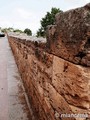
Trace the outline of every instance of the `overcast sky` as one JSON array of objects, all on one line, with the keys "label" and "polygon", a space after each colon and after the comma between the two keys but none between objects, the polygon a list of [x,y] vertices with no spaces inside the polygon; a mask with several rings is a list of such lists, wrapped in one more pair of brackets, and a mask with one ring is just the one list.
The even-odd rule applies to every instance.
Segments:
[{"label": "overcast sky", "polygon": [[30,28],[34,34],[38,29],[39,27],[40,29],[40,22],[41,18],[45,16],[46,12],[51,10],[52,7],[56,7],[59,8],[64,11],[74,8],[83,6],[88,3],[90,2],[90,0],[0,0],[0,27],[12,27],[16,29],[17,28],[24,30],[26,28]]}]

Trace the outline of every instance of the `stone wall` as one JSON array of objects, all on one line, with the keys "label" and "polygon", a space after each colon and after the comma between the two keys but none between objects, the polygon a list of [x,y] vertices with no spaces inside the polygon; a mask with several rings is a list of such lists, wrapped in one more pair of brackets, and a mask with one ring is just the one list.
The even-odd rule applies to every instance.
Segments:
[{"label": "stone wall", "polygon": [[63,13],[63,12],[57,14],[56,16],[56,20],[55,25],[49,26],[47,32],[47,47],[49,52],[58,56],[64,59],[74,63],[77,64],[81,64],[86,66],[90,66],[90,3],[83,7],[72,10],[67,11]]},{"label": "stone wall", "polygon": [[[90,64],[85,63],[86,66],[81,66],[84,64],[81,63],[83,62],[73,62],[78,60],[72,56],[74,56],[77,54],[81,54],[79,49],[81,45],[82,47],[83,42],[87,43],[87,40],[83,41],[82,37],[83,35],[78,37],[78,35],[81,35],[82,29],[78,28],[79,32],[76,38],[76,33],[75,34],[75,44],[72,36],[70,38],[70,34],[74,35],[73,31],[74,29],[69,34],[69,29],[66,25],[67,31],[68,32],[61,31],[63,32],[59,31],[64,27],[61,26],[61,21],[57,20],[58,22],[58,26],[56,25],[52,26],[48,28],[47,41],[46,43],[44,39],[42,43],[41,40],[32,38],[22,37],[19,35],[12,34],[8,34],[8,39],[15,58],[17,65],[23,81],[33,112],[36,119],[37,120],[87,120],[87,118],[77,118],[63,117],[62,114],[82,114],[87,115],[88,118],[90,113],[90,67],[86,67]],[[87,16],[90,5],[87,5],[83,8],[81,8],[74,10],[69,11],[61,14],[60,16],[67,16],[67,21],[72,18],[74,19],[76,17],[72,17],[72,15],[73,13],[77,11],[78,15],[76,18],[80,18],[80,14],[78,12],[82,11],[82,14],[85,9],[85,16],[86,14]],[[65,42],[60,47],[59,45],[57,50],[57,44],[61,45],[61,38]],[[71,26],[71,21],[67,24]],[[58,14],[56,18],[60,19]],[[90,22],[88,17],[86,21]],[[89,50],[89,44],[87,48],[85,49]],[[69,55],[71,59],[70,59],[66,56]],[[85,58],[88,62],[90,60],[86,58]],[[63,33],[62,38],[60,33]],[[90,32],[88,27],[88,33]],[[79,56],[77,56],[77,59],[79,59]],[[65,25],[65,22],[62,24]],[[83,16],[81,13],[81,17]],[[68,18],[69,14],[70,18]],[[78,42],[76,41],[78,38]],[[67,39],[63,38],[66,37]],[[67,40],[68,42],[65,41]],[[77,64],[82,64],[80,65]]]},{"label": "stone wall", "polygon": [[[43,50],[42,47],[36,47],[36,42],[26,41],[16,37],[8,36],[9,42],[15,57],[16,62],[18,66],[19,70],[30,101],[30,103],[35,114],[36,118],[36,120],[60,120],[59,118],[55,118],[56,113],[62,114],[67,113],[67,114],[72,113],[89,113],[90,105],[90,69],[88,68],[73,64],[54,55],[48,53]],[[70,118],[62,118],[62,120],[70,120]],[[72,117],[71,120],[75,120]],[[44,46],[44,42],[43,45],[41,46]]]}]

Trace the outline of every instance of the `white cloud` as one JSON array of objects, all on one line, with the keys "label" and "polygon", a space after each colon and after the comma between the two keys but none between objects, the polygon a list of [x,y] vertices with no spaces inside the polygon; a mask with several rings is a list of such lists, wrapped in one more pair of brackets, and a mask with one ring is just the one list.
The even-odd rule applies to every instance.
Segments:
[{"label": "white cloud", "polygon": [[33,13],[21,8],[17,8],[16,11],[15,11],[19,18],[20,17],[26,19],[30,18],[33,14]]},{"label": "white cloud", "polygon": [[19,25],[19,28],[23,29],[28,28],[30,28],[33,32],[34,34],[36,31],[40,26],[40,19],[42,18],[42,14],[40,14],[31,10],[29,10],[21,8],[16,8],[13,12],[14,16],[11,18],[11,22],[12,20],[14,24],[13,25],[13,26],[18,28]]},{"label": "white cloud", "polygon": [[3,27],[7,27],[12,26],[12,25],[9,20],[8,20],[4,17],[0,17],[0,26]]},{"label": "white cloud", "polygon": [[[90,2],[90,0],[64,0],[65,1],[61,0],[62,1],[58,0],[56,2],[52,0],[52,2],[49,2],[47,1],[48,4],[46,4],[45,0],[42,1],[44,2],[38,1],[41,3],[33,4],[34,3],[31,1],[33,0],[29,1],[31,3],[32,2],[33,3],[31,4],[30,4],[30,8],[28,5],[24,6],[25,2],[24,4],[24,0],[21,6],[21,1],[19,5],[18,0],[16,3],[16,0],[14,4],[12,1],[12,5],[7,8],[7,6],[5,6],[3,10],[1,8],[0,11],[5,11],[4,10],[6,11],[2,14],[2,12],[0,13],[4,16],[1,16],[0,14],[0,27],[10,27],[22,29],[24,30],[26,28],[30,28],[34,34],[36,31],[40,26],[40,21],[44,16],[46,13],[46,12],[50,10],[53,6],[61,9],[65,11],[70,9],[78,7],[83,6],[89,2]],[[12,6],[14,6],[13,8],[12,10]],[[7,10],[9,9],[12,11]],[[50,4],[51,3],[53,4]]]},{"label": "white cloud", "polygon": [[12,27],[16,29],[20,29],[24,30],[26,28],[30,28],[34,34],[40,26],[40,20],[42,16],[42,15],[35,12],[35,13],[32,11],[26,9],[20,8],[16,8],[14,9],[12,10],[14,11],[11,11],[10,15],[5,16],[1,17],[0,18],[0,27]]},{"label": "white cloud", "polygon": [[78,8],[79,7],[83,7],[85,5],[90,2],[90,0],[65,0],[65,5],[63,6],[63,10],[66,11],[70,9]]},{"label": "white cloud", "polygon": [[90,0],[85,0],[85,2],[90,2]]}]

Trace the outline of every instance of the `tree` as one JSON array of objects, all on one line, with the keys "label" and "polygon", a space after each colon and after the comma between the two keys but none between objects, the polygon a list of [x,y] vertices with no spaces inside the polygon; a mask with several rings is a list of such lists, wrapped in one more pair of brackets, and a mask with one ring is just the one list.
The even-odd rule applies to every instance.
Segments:
[{"label": "tree", "polygon": [[7,28],[3,28],[2,27],[1,32],[6,33],[7,33]]},{"label": "tree", "polygon": [[32,31],[30,29],[26,28],[24,31],[25,34],[26,32],[26,34],[31,36],[32,35]]},{"label": "tree", "polygon": [[43,28],[40,28],[37,32],[37,36],[36,34],[37,37],[41,36],[45,36],[45,32],[44,32]]},{"label": "tree", "polygon": [[17,29],[12,32],[16,32],[23,33],[23,31],[19,29]]},{"label": "tree", "polygon": [[[52,25],[55,24],[55,15],[59,12],[63,12],[58,8],[52,8],[50,12],[47,12],[47,13],[44,18],[42,18],[41,22],[40,20],[41,26],[41,27],[37,32],[37,36],[45,36],[45,33],[48,25]],[[42,35],[42,33],[43,33],[43,34]]]},{"label": "tree", "polygon": [[13,32],[14,30],[14,28],[10,27],[6,29],[10,32]]}]

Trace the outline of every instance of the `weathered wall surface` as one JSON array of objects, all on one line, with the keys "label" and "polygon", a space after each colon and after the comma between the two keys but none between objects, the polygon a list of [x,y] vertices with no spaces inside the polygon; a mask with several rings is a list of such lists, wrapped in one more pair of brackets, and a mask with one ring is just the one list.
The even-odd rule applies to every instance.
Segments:
[{"label": "weathered wall surface", "polygon": [[[37,119],[38,120],[60,120],[60,118],[55,118],[56,113],[62,114],[67,113],[67,114],[72,113],[89,113],[90,105],[90,69],[77,65],[73,64],[58,57],[54,55],[50,54],[46,52],[40,47],[36,47],[36,43],[35,42],[27,41],[14,37],[10,36],[8,38],[16,60],[19,70],[25,86],[26,90],[28,94],[31,105]],[[72,118],[62,118],[62,120],[75,120]],[[44,42],[43,45],[44,47]]]},{"label": "weathered wall surface", "polygon": [[[43,42],[38,43],[38,41],[33,41],[29,38],[30,39],[21,38],[20,36],[10,35],[9,33],[8,37],[10,45],[14,54],[15,58],[17,64],[29,98],[30,102],[32,106],[32,109],[36,118],[36,120],[88,120],[85,118],[70,118],[60,117],[62,113],[63,114],[73,114],[71,113],[78,114],[90,114],[90,67],[83,66],[75,64],[82,64],[82,62],[76,62],[73,65],[74,61],[78,61],[73,57],[77,54],[78,54],[77,59],[81,59],[79,55],[80,55],[84,54],[80,47],[85,42],[87,45],[86,50],[87,48],[88,54],[84,55],[86,61],[84,65],[90,66],[89,65],[89,58],[85,57],[88,55],[89,56],[89,44],[87,44],[89,39],[84,39],[86,35],[87,31],[90,32],[89,30],[90,26],[90,18],[86,17],[89,13],[88,13],[90,6],[90,4],[82,8],[78,8],[80,9],[73,10],[66,12],[59,16],[67,16],[66,22],[61,20],[56,20],[58,21],[57,25],[51,27],[48,32],[47,43]],[[80,17],[84,17],[88,26],[84,29],[89,28],[85,31],[85,35],[84,37],[82,32],[83,28],[81,30],[81,23],[80,23],[72,29],[72,32],[69,33],[70,24],[71,25],[75,23],[75,18],[76,16],[76,22],[79,17],[81,21],[82,19],[82,26],[86,26],[83,22],[83,18]],[[62,31],[62,29],[64,30],[64,28],[60,25],[65,25],[65,23],[68,23],[66,27],[67,31]],[[70,34],[74,35],[73,30],[77,27],[76,32],[75,31],[75,36],[70,37]],[[70,20],[71,18],[73,19],[73,23],[71,24]],[[62,40],[65,42],[61,46]],[[83,11],[82,12],[81,16],[80,15],[80,11]],[[70,58],[66,56],[69,55],[71,59],[68,59]],[[59,45],[57,49],[57,44],[61,45]],[[74,12],[76,13],[74,17]],[[79,33],[76,35],[77,31]],[[62,33],[62,38],[60,33]],[[57,116],[59,113],[59,117]],[[85,16],[82,15],[85,14]],[[67,17],[69,16],[70,18]]]},{"label": "weathered wall surface", "polygon": [[80,64],[88,66],[90,66],[90,4],[87,4],[87,5],[81,8],[79,8],[72,10],[67,11],[63,13],[63,12],[60,13],[56,15],[56,21],[55,25],[51,26],[48,27],[47,34],[47,43],[48,51],[51,53],[63,58],[63,59],[67,60],[76,64]]}]

